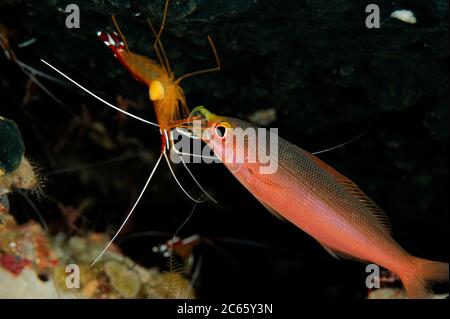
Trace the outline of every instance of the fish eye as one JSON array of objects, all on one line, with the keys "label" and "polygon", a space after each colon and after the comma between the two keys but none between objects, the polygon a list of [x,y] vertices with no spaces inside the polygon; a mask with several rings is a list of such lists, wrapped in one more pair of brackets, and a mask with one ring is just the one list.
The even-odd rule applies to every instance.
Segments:
[{"label": "fish eye", "polygon": [[224,126],[220,125],[218,125],[217,127],[216,125],[215,132],[216,130],[216,135],[220,138],[224,138],[226,133],[226,128]]},{"label": "fish eye", "polygon": [[231,128],[231,127],[228,123],[224,122],[220,122],[222,123],[218,123],[215,127],[215,133],[218,138],[223,139],[225,138],[227,133],[227,129]]}]

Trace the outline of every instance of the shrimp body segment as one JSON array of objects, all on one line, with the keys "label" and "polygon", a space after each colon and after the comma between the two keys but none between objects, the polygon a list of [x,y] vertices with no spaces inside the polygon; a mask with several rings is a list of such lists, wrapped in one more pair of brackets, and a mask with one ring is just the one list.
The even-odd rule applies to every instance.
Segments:
[{"label": "shrimp body segment", "polygon": [[[168,71],[161,65],[155,61],[143,56],[128,51],[124,43],[116,33],[107,33],[99,31],[98,34],[99,38],[111,49],[115,56],[126,68],[134,78],[148,86],[149,90],[149,98],[153,101],[157,120],[160,126],[162,132],[168,131],[179,123],[179,120],[188,117],[189,113],[184,93],[175,78],[173,73]],[[165,138],[163,133],[163,140]]]}]

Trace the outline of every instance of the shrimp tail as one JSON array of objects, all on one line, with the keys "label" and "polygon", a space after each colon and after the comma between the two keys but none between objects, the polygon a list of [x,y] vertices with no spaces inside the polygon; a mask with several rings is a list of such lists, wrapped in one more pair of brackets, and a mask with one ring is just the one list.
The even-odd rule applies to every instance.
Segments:
[{"label": "shrimp tail", "polygon": [[430,288],[430,283],[443,282],[448,282],[449,278],[449,263],[437,262],[415,257],[413,257],[413,265],[407,272],[400,276],[406,290],[408,297],[414,299],[424,299],[432,297],[432,291]]},{"label": "shrimp tail", "polygon": [[98,31],[97,34],[101,41],[103,41],[105,45],[109,47],[111,49],[115,56],[117,56],[118,50],[126,50],[126,46],[124,42],[116,32],[109,33],[101,31]]}]

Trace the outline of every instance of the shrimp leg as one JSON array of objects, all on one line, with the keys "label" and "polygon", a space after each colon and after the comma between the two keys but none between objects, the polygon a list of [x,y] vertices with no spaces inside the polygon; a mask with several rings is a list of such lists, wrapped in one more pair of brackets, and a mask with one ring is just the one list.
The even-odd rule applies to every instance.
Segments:
[{"label": "shrimp leg", "polygon": [[182,158],[181,156],[180,159],[183,165],[192,178],[196,184],[201,190],[213,203],[218,204],[218,201],[213,198],[201,185],[197,180],[193,174],[189,169],[186,164]]},{"label": "shrimp leg", "polygon": [[[178,151],[173,143],[173,131],[171,131],[171,137],[172,145],[170,150],[172,151],[172,150],[178,155],[179,155],[180,160],[187,171],[196,184],[200,189],[213,203],[217,204],[219,202],[213,198],[202,186],[195,177],[186,164],[182,157],[182,155],[188,155],[200,157],[204,158],[207,156],[205,156],[194,154],[183,153]],[[215,157],[211,157],[212,159],[216,159]]]},{"label": "shrimp leg", "polygon": [[180,188],[190,199],[196,203],[200,203],[204,201],[200,201],[193,198],[182,186],[175,174],[170,163],[170,161],[168,158],[166,150],[165,150],[161,153],[165,155],[164,156],[169,167],[169,169],[172,174],[172,175]]},{"label": "shrimp leg", "polygon": [[221,65],[220,60],[218,56],[218,54],[211,37],[208,34],[208,40],[210,44],[212,50],[217,63],[216,67],[214,67],[189,73],[182,76],[178,78],[175,82],[175,83],[179,84],[182,80],[192,76],[206,73],[219,71],[221,69]]}]

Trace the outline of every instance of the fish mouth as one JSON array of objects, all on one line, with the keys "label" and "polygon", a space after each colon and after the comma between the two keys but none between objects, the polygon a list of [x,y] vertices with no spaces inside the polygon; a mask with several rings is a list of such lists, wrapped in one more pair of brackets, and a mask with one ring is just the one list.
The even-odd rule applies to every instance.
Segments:
[{"label": "fish mouth", "polygon": [[191,134],[197,138],[201,139],[206,142],[207,142],[211,139],[211,135],[209,131],[211,127],[211,121],[218,116],[212,113],[203,106],[196,106],[191,112],[189,118],[198,118],[191,122],[191,126],[190,128]]},{"label": "fish mouth", "polygon": [[208,122],[218,116],[214,114],[208,110],[203,106],[196,106],[191,112],[190,117],[194,117],[199,116],[204,119],[208,121]]}]

